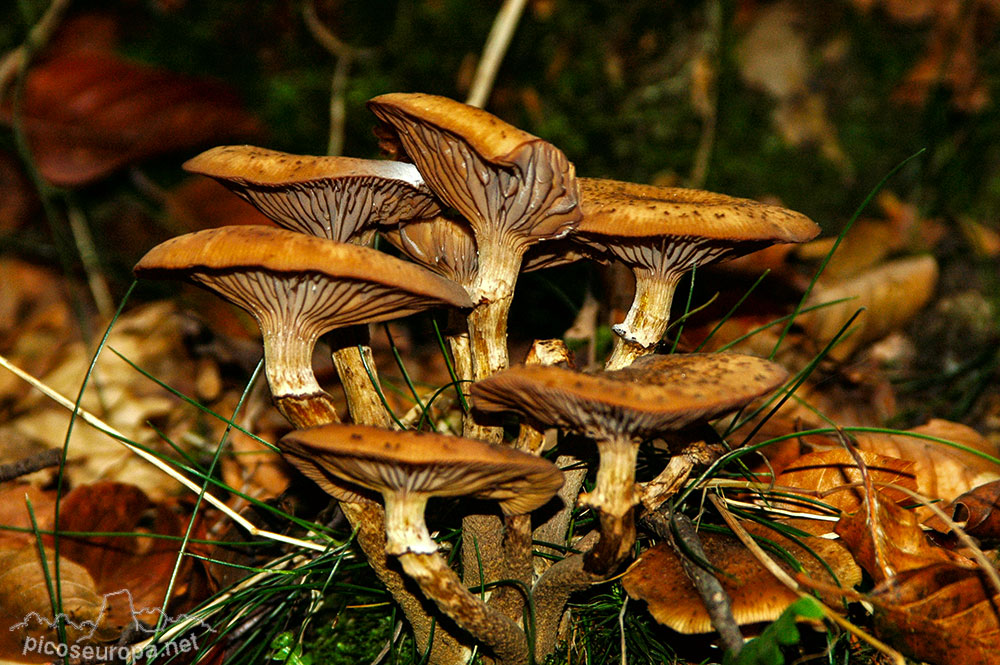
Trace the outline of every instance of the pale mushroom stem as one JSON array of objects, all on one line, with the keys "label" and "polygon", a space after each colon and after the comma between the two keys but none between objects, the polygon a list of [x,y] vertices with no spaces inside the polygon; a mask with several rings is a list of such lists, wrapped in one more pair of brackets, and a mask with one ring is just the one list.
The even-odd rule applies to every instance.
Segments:
[{"label": "pale mushroom stem", "polygon": [[[508,367],[507,326],[508,314],[521,261],[522,252],[499,238],[482,239],[477,235],[477,243],[480,249],[477,277],[473,287],[473,298],[478,301],[468,317],[468,324],[472,363],[472,379],[477,381],[490,376]],[[465,582],[477,585],[481,575],[487,582],[495,581],[506,569],[501,536],[503,525],[498,516],[470,514],[463,519],[463,547],[462,556]],[[501,427],[483,425],[476,423],[470,412],[463,420],[463,436],[497,444],[502,444],[503,432]]]},{"label": "pale mushroom stem", "polygon": [[599,511],[600,539],[596,546],[586,555],[586,567],[589,572],[603,574],[611,571],[624,560],[635,539],[635,530],[633,507],[639,502],[640,494],[635,482],[635,470],[639,445],[628,438],[622,437],[597,441],[600,458],[593,491],[579,496],[579,502]]},{"label": "pale mushroom stem", "polygon": [[446,664],[464,662],[468,658],[469,650],[433,620],[433,610],[426,599],[422,599],[408,587],[407,580],[397,569],[388,567],[386,544],[385,513],[380,505],[340,502],[341,508],[349,523],[356,534],[355,538],[377,576],[398,604],[411,627],[419,654],[426,652],[428,644],[433,636],[428,662],[434,664]]},{"label": "pale mushroom stem", "polygon": [[478,596],[471,593],[438,553],[436,544],[430,536],[424,520],[424,509],[427,499],[426,495],[414,492],[388,493],[384,493],[386,516],[387,552],[397,556],[405,573],[415,580],[425,595],[436,604],[440,611],[452,619],[459,626],[496,655],[501,665],[522,665],[528,662],[528,648],[525,634],[514,621],[486,605]]},{"label": "pale mushroom stem", "polygon": [[660,274],[644,269],[636,269],[634,273],[636,277],[636,292],[631,306],[623,322],[612,327],[616,335],[613,350],[605,364],[605,370],[617,370],[628,366],[637,359],[653,353],[665,333],[669,323],[671,306],[677,283],[684,272]]},{"label": "pale mushroom stem", "polygon": [[312,368],[312,354],[318,335],[303,335],[285,322],[278,321],[273,325],[262,317],[259,321],[262,333],[265,362],[265,373],[271,390],[273,403],[286,419],[298,429],[340,421],[333,398],[319,386]]},{"label": "pale mushroom stem", "polygon": [[336,367],[347,401],[352,422],[392,429],[394,424],[375,386],[378,376],[369,342],[368,325],[358,325],[332,331],[329,336],[332,348],[332,359]]}]

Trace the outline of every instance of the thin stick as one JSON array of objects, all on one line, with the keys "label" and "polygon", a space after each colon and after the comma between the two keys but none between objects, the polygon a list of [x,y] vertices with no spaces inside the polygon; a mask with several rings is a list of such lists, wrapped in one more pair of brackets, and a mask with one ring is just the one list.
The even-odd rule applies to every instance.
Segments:
[{"label": "thin stick", "polygon": [[[76,412],[84,422],[118,441],[132,452],[152,464],[196,494],[202,492],[202,487],[189,479],[175,469],[152,454],[132,444],[126,436],[87,411],[81,408]],[[224,513],[253,536],[281,542],[316,551],[327,551],[327,547],[319,544],[287,536],[258,528],[230,508],[222,501],[206,491],[204,495],[205,500]],[[4,356],[0,355],[0,366],[6,369],[28,383],[48,397],[71,412],[76,409],[72,402],[39,380],[9,362]]]},{"label": "thin stick", "polygon": [[347,44],[333,33],[319,18],[313,1],[306,1],[303,6],[303,17],[307,28],[314,39],[336,59],[331,85],[330,107],[329,112],[330,124],[327,154],[336,156],[342,153],[344,141],[346,114],[346,91],[351,66],[355,60],[370,57],[374,51],[370,49],[360,49]]},{"label": "thin stick", "polygon": [[45,45],[61,22],[62,18],[72,0],[53,0],[37,23],[31,29],[24,43],[6,54],[0,62],[0,100],[4,95],[5,91],[11,80],[28,61],[34,52]]},{"label": "thin stick", "polygon": [[59,465],[61,458],[61,451],[57,449],[48,449],[11,463],[0,465],[0,483],[9,481],[45,468]]},{"label": "thin stick", "polygon": [[484,107],[491,91],[501,62],[507,50],[527,0],[506,0],[495,18],[484,48],[483,53],[478,64],[466,103],[480,108]]},{"label": "thin stick", "polygon": [[115,309],[108,284],[101,270],[93,237],[82,212],[75,202],[69,201],[67,207],[67,218],[72,235],[85,272],[90,290],[99,314],[104,318],[110,320],[114,315]]}]

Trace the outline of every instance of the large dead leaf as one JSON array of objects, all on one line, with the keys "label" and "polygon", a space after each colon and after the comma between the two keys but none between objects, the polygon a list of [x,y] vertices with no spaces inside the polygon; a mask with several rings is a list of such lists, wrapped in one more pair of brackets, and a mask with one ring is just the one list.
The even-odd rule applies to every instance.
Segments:
[{"label": "large dead leaf", "polygon": [[845,360],[859,347],[876,340],[903,326],[930,300],[937,282],[938,270],[936,259],[928,255],[892,261],[835,284],[817,285],[805,306],[819,305],[847,298],[844,302],[819,308],[799,316],[797,320],[819,347],[828,343],[860,308],[865,310],[855,319],[849,334],[841,339],[828,355],[835,360]]},{"label": "large dead leaf", "polygon": [[[239,137],[249,137],[260,133],[260,124],[247,113],[231,91],[219,83],[188,77],[126,61],[108,53],[93,51],[77,51],[54,57],[32,68],[26,80],[22,118],[32,152],[42,176],[52,184],[69,187],[80,186],[99,179],[123,166],[155,155]],[[10,123],[13,111],[8,103],[0,113],[3,120]]]},{"label": "large dead leaf", "polygon": [[940,562],[962,562],[971,566],[968,560],[933,546],[925,536],[915,513],[904,509],[878,491],[865,492],[864,508],[852,514],[842,516],[835,529],[860,565],[877,582],[885,581],[905,571],[920,568]]},{"label": "large dead leaf", "polygon": [[[788,465],[777,477],[776,484],[782,488],[808,490],[802,494],[817,498],[843,513],[851,513],[861,508],[864,502],[864,490],[861,486],[862,475],[854,459],[846,449],[838,448],[809,453]],[[873,482],[880,486],[893,484],[915,490],[916,485],[911,462],[867,452],[860,452],[861,457]],[[905,493],[886,491],[896,500],[909,500]],[[806,512],[820,512],[804,504],[799,508]]]},{"label": "large dead leaf", "polygon": [[[146,534],[179,537],[184,535],[188,518],[180,515],[164,503],[154,504],[141,489],[133,485],[110,482],[101,482],[80,487],[67,494],[61,503],[60,530],[74,532],[131,534],[124,536],[63,536],[60,541],[60,554],[86,567],[94,578],[97,589],[105,594],[126,589],[136,608],[161,608],[179,551],[178,541],[142,536]],[[199,571],[190,558],[184,558],[173,587],[173,597],[180,597],[192,590],[201,593]],[[137,616],[154,624],[158,616],[147,612]],[[192,537],[204,537],[197,526]],[[112,611],[112,618],[128,621],[129,617],[120,617]]]},{"label": "large dead leaf", "polygon": [[[856,437],[858,449],[907,460],[913,463],[912,471],[917,481],[917,490],[930,499],[937,499],[949,502],[975,487],[1000,478],[1000,466],[976,454],[938,442],[909,436],[877,433],[859,433]],[[915,434],[933,437],[952,442],[995,457],[1000,457],[1000,447],[965,425],[940,419],[933,419],[926,424],[909,430]],[[920,514],[928,517],[931,510],[923,509]]]},{"label": "large dead leaf", "polygon": [[[0,549],[0,658],[22,662],[42,662],[49,659],[38,653],[24,653],[26,640],[58,642],[56,632],[52,627],[54,623],[53,604],[37,548],[20,546],[16,549]],[[121,627],[108,621],[107,611],[110,604],[98,593],[93,579],[85,568],[65,558],[59,558],[59,577],[61,584],[62,611],[66,616],[66,634],[68,643],[87,642],[105,642],[116,639],[121,632]],[[55,580],[55,553],[47,548],[45,554],[49,578]]]},{"label": "large dead leaf", "polygon": [[998,615],[1000,597],[981,570],[947,563],[937,563],[928,566],[906,571],[883,582],[869,595],[875,606],[874,616],[877,636],[915,660],[928,662],[934,665],[995,665],[1000,648],[1000,619]]},{"label": "large dead leaf", "polygon": [[[1000,481],[994,481],[976,487],[961,495],[942,510],[968,534],[983,541],[994,543],[1000,540]],[[950,532],[951,527],[936,515],[926,520],[925,524],[944,533]]]},{"label": "large dead leaf", "polygon": [[[98,363],[81,406],[133,440],[155,447],[166,448],[146,422],[152,421],[168,431],[177,426],[177,439],[191,411],[180,408],[180,401],[138,372],[107,348]],[[187,395],[195,394],[197,368],[184,342],[186,321],[168,303],[154,303],[136,309],[119,318],[107,344],[155,377]],[[84,484],[104,479],[124,479],[141,486],[156,499],[177,487],[174,481],[106,435],[78,421],[74,428],[68,452],[68,473],[75,484]],[[0,425],[0,452],[23,456],[35,450],[62,446],[71,413],[39,394],[19,386],[20,399],[11,408],[9,421]],[[57,364],[41,377],[46,384],[64,396],[75,399],[91,360],[91,352],[80,342],[65,345]]]}]

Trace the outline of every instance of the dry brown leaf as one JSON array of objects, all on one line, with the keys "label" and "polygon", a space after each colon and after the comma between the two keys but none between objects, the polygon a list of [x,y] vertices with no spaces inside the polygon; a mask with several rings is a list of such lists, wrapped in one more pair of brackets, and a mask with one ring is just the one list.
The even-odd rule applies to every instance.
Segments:
[{"label": "dry brown leaf", "polygon": [[[983,541],[995,542],[1000,541],[1000,510],[996,510],[1000,505],[1000,481],[994,481],[974,488],[958,497],[945,508],[944,512],[968,534]],[[925,521],[925,524],[945,534],[952,529],[936,515]]]},{"label": "dry brown leaf", "polygon": [[[114,482],[101,482],[79,487],[65,496],[61,504],[60,527],[63,531],[137,534],[125,536],[63,536],[60,540],[60,555],[84,566],[94,578],[96,588],[104,594],[126,589],[131,597],[136,608],[161,608],[179,551],[179,541],[140,536],[146,534],[180,537],[186,532],[188,517],[182,517],[166,503],[154,504],[138,486]],[[172,597],[176,599],[193,592],[196,596],[203,591],[200,567],[195,567],[193,559],[185,557],[177,574]],[[118,623],[127,623],[132,617],[112,611],[108,617]],[[158,617],[154,611],[137,615],[148,623],[155,623]],[[199,523],[192,531],[192,538],[205,538]]]},{"label": "dry brown leaf", "polygon": [[1000,597],[981,570],[947,563],[938,563],[904,572],[887,580],[875,588],[869,596],[875,606],[876,635],[915,660],[941,665],[994,665],[1000,650],[1000,619],[998,615]]},{"label": "dry brown leaf", "polygon": [[[158,449],[166,447],[146,424],[150,419],[169,431],[173,425],[181,429],[183,418],[191,418],[190,410],[180,408],[181,402],[134,369],[106,347],[82,401],[82,407],[134,440]],[[196,366],[184,345],[184,320],[169,303],[153,303],[136,309],[119,318],[110,336],[108,345],[157,378],[185,394],[193,395],[195,391]],[[69,445],[67,473],[74,484],[85,484],[104,479],[123,479],[141,486],[156,500],[176,489],[176,483],[162,472],[134,455],[113,439],[78,421]],[[23,396],[11,409],[12,417],[0,426],[0,443],[9,442],[22,450],[22,455],[34,448],[62,447],[70,417],[69,412],[33,391],[25,392],[23,385],[19,390]],[[43,382],[64,396],[75,398],[90,364],[91,352],[81,343],[67,344],[59,364],[41,377]]]},{"label": "dry brown leaf", "polygon": [[879,491],[869,493],[866,489],[864,507],[851,514],[842,516],[835,529],[858,563],[878,584],[905,571],[916,569],[944,561],[972,565],[968,560],[931,545],[925,536],[915,513],[905,509]]},{"label": "dry brown leaf", "polygon": [[[31,68],[26,79],[22,118],[32,152],[42,176],[54,185],[72,187],[84,185],[99,179],[123,166],[155,155],[233,138],[254,136],[260,132],[260,124],[247,113],[231,91],[219,83],[196,79],[126,61],[109,53],[85,50],[60,55]],[[0,119],[9,124],[12,119],[12,108],[8,105],[0,109]]]},{"label": "dry brown leaf", "polygon": [[[917,490],[926,497],[949,502],[975,487],[1000,478],[1000,466],[976,454],[934,441],[909,436],[877,433],[858,433],[856,438],[858,449],[907,460],[913,463],[912,471],[917,483]],[[946,440],[995,457],[1000,457],[1000,447],[965,425],[941,419],[933,419],[926,424],[909,430],[915,434]],[[932,513],[927,507],[919,511],[921,516],[928,516]]]},{"label": "dry brown leaf", "polygon": [[859,309],[866,308],[854,321],[849,335],[842,338],[829,354],[833,360],[844,361],[858,348],[880,338],[904,325],[930,300],[937,282],[938,270],[936,259],[928,255],[892,261],[832,285],[817,285],[805,305],[812,306],[850,298],[838,304],[823,307],[800,315],[797,321],[818,346],[824,345],[833,339],[836,334]]},{"label": "dry brown leaf", "polygon": [[[20,547],[0,551],[0,658],[28,662],[42,662],[47,659],[40,654],[23,654],[25,639],[32,638],[40,641],[59,642],[55,632],[51,628],[54,616],[45,573],[36,547]],[[98,592],[93,579],[85,568],[66,558],[60,558],[59,569],[61,588],[62,610],[67,619],[66,634],[69,643],[88,640],[103,642],[114,640],[121,634],[121,627],[107,620],[105,599]],[[55,553],[46,547],[45,554],[50,578],[55,579]]]},{"label": "dry brown leaf", "polygon": [[[808,495],[818,498],[843,513],[851,513],[862,507],[864,500],[864,490],[859,485],[863,478],[853,457],[843,448],[807,453],[787,466],[777,477],[776,484],[784,488],[808,490]],[[872,481],[879,486],[892,484],[915,490],[916,486],[912,463],[901,459],[860,451],[861,455]],[[901,492],[886,489],[891,501],[909,501],[908,496]],[[802,505],[803,512],[820,512]]]}]

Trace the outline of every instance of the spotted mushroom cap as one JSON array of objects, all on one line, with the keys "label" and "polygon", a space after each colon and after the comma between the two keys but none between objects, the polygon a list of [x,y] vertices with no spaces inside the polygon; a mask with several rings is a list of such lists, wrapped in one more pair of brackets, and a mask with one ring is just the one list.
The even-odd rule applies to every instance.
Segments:
[{"label": "spotted mushroom cap", "polygon": [[414,166],[403,162],[370,160],[342,157],[296,155],[252,146],[221,146],[208,150],[183,164],[186,170],[212,177],[249,202],[274,221],[285,228],[341,242],[351,242],[369,237],[376,224],[397,224],[402,221],[433,216],[440,211],[440,206]]},{"label": "spotted mushroom cap", "polygon": [[664,261],[686,272],[693,264],[701,265],[749,253],[773,244],[804,242],[816,236],[821,228],[802,214],[777,206],[700,190],[662,187],[594,178],[577,178],[582,218],[573,238],[597,250],[607,252],[630,266],[656,271]]},{"label": "spotted mushroom cap", "polygon": [[538,137],[516,128],[484,110],[443,97],[419,93],[392,93],[373,98],[368,104],[373,113],[394,132],[398,141],[436,195],[468,219],[478,238],[485,233],[524,248],[538,240],[565,236],[579,220],[574,167],[560,150]]},{"label": "spotted mushroom cap", "polygon": [[442,497],[471,496],[499,501],[505,515],[531,512],[548,501],[562,485],[563,479],[560,470],[549,461],[523,452],[470,439],[416,431],[394,431],[359,425],[326,425],[292,432],[281,439],[279,446],[285,455],[298,467],[309,465],[320,468],[322,473],[376,492],[410,492]]},{"label": "spotted mushroom cap", "polygon": [[599,439],[615,436],[645,438],[660,432],[680,429],[697,420],[712,419],[737,409],[780,385],[788,375],[782,367],[767,360],[743,354],[720,353],[716,354],[651,355],[641,358],[625,369],[588,374],[558,367],[542,366],[515,366],[473,384],[472,395],[476,409],[487,411],[509,411],[542,425],[558,427]]},{"label": "spotted mushroom cap", "polygon": [[[629,569],[622,579],[623,586],[633,599],[646,601],[649,612],[656,621],[686,635],[714,631],[707,611],[672,548],[663,542],[645,551]],[[703,532],[700,536],[708,561],[723,572],[717,577],[730,599],[734,618],[739,626],[774,621],[790,605],[799,599],[799,595],[774,577],[734,535]],[[861,571],[848,550],[841,542],[814,536],[802,536],[801,540],[812,552],[775,530],[745,521],[743,527],[753,535],[773,541],[792,554],[802,566],[804,574],[828,585],[838,584],[849,589],[861,581]],[[816,532],[805,520],[789,520],[790,526]],[[775,559],[787,572],[794,573],[786,562]]]}]

